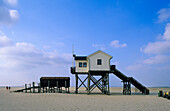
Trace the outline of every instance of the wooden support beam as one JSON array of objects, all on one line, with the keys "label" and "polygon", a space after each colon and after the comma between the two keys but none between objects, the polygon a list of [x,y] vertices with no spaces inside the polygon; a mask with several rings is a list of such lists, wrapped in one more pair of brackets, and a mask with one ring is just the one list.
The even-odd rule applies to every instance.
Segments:
[{"label": "wooden support beam", "polygon": [[31,92],[31,84],[29,84],[30,86],[30,94]]},{"label": "wooden support beam", "polygon": [[27,93],[27,84],[25,84],[25,93]]},{"label": "wooden support beam", "polygon": [[95,87],[99,87],[98,88],[102,93],[102,87],[100,83],[98,82],[100,80],[101,82],[102,78],[101,78],[97,81],[93,76],[90,77],[92,78],[91,81],[97,86]]},{"label": "wooden support beam", "polygon": [[38,83],[38,93],[42,92],[41,91],[41,85],[42,84]]},{"label": "wooden support beam", "polygon": [[83,83],[89,78],[87,76],[83,82],[78,76],[78,80],[79,79],[81,83],[79,87],[78,86],[78,90],[82,85],[87,89],[85,90],[88,90],[87,86]]},{"label": "wooden support beam", "polygon": [[48,91],[50,94],[50,81],[48,79]]},{"label": "wooden support beam", "polygon": [[43,94],[44,92],[44,86],[43,88]]},{"label": "wooden support beam", "polygon": [[46,88],[46,94],[47,92],[47,86]]},{"label": "wooden support beam", "polygon": [[100,88],[102,85],[100,83],[102,79],[102,77],[98,80],[97,80],[92,76],[91,75],[91,79],[93,83],[90,87],[90,89],[91,91],[95,89],[95,87],[99,86]]},{"label": "wooden support beam", "polygon": [[69,88],[68,86],[68,93],[70,93]]},{"label": "wooden support beam", "polygon": [[90,76],[91,76],[89,72],[88,77],[88,94],[90,94]]},{"label": "wooden support beam", "polygon": [[76,88],[75,92],[77,95],[78,91],[78,74],[75,74],[76,82]]},{"label": "wooden support beam", "polygon": [[59,86],[58,81],[56,81],[57,87],[57,92],[59,92]]},{"label": "wooden support beam", "polygon": [[107,82],[108,86],[108,90],[107,94],[110,95],[110,87],[109,83],[110,85],[109,80],[109,74],[108,72],[107,77],[108,81],[107,79],[108,84]]},{"label": "wooden support beam", "polygon": [[67,81],[65,79],[65,93],[67,93]]},{"label": "wooden support beam", "polygon": [[33,89],[33,93],[35,93],[35,82],[32,83]]},{"label": "wooden support beam", "polygon": [[123,81],[123,95],[131,95],[131,85],[130,81]]}]

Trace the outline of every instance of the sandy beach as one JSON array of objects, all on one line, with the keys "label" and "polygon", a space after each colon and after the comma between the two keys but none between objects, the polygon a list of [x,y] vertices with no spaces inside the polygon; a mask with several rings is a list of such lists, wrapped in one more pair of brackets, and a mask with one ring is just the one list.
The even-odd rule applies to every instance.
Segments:
[{"label": "sandy beach", "polygon": [[[61,93],[9,93],[11,92],[4,89],[6,88],[0,88],[0,111],[170,111],[170,100],[160,97],[157,96],[157,94],[158,90],[169,91],[170,91],[170,88],[150,88],[151,95],[143,95],[138,92],[137,91],[136,93],[134,88],[132,88],[132,95],[122,95],[121,90],[122,92],[122,88],[111,88],[111,95],[104,95],[98,92],[97,90],[93,92],[93,94],[88,95],[83,92],[83,88],[80,89],[80,94],[74,94],[74,88],[70,89],[71,94]],[[12,90],[15,90],[20,88],[12,88]]]}]

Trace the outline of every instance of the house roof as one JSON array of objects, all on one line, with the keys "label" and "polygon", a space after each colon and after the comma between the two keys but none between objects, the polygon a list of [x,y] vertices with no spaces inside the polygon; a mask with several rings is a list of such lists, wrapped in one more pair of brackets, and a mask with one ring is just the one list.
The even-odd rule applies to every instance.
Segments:
[{"label": "house roof", "polygon": [[112,56],[100,50],[97,51],[89,55],[88,57],[90,57],[98,53],[101,53],[109,57],[110,57],[111,60]]},{"label": "house roof", "polygon": [[87,56],[77,56],[76,55],[75,60],[87,60]]}]

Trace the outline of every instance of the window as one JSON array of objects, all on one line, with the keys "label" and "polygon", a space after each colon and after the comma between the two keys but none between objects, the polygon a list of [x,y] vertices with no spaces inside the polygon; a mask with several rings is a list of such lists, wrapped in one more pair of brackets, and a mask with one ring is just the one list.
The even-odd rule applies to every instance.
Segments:
[{"label": "window", "polygon": [[79,67],[82,67],[82,62],[79,62]]},{"label": "window", "polygon": [[102,59],[97,59],[97,65],[102,65]]},{"label": "window", "polygon": [[85,62],[83,62],[83,67],[87,67],[87,63]]}]

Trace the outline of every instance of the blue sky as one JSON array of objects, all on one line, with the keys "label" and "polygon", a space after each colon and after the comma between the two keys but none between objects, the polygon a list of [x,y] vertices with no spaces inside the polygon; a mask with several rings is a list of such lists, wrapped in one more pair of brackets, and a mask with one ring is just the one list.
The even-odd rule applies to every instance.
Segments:
[{"label": "blue sky", "polygon": [[[71,84],[74,85],[74,77],[70,73],[69,67],[71,66],[72,54],[72,44],[74,44],[74,50],[76,55],[88,55],[98,50],[101,50],[113,56],[111,63],[117,65],[117,68],[128,76],[132,76],[149,87],[158,86],[170,86],[169,82],[170,76],[170,0],[88,0],[30,0],[0,0],[0,68],[1,72],[0,85],[22,85],[25,83],[29,83],[33,81],[38,81],[41,76],[71,76]],[[120,86],[122,84],[118,78],[111,74],[111,86]]]}]

